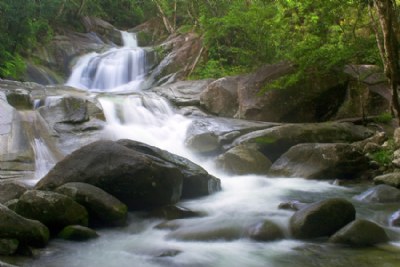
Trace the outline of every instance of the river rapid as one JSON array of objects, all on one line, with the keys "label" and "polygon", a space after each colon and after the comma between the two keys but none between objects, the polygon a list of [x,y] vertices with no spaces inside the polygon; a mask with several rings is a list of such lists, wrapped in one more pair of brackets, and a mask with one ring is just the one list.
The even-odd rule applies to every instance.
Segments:
[{"label": "river rapid", "polygon": [[[259,242],[244,238],[237,238],[208,241],[181,241],[174,237],[170,230],[154,228],[163,220],[146,218],[142,213],[130,213],[128,227],[97,230],[101,237],[95,240],[79,243],[54,239],[46,249],[38,251],[38,255],[32,259],[19,259],[16,263],[23,266],[52,267],[189,267],[290,267],[300,266],[393,267],[400,266],[400,255],[398,246],[399,230],[388,226],[388,218],[400,205],[364,204],[352,198],[366,189],[365,185],[338,186],[328,181],[307,180],[299,178],[272,178],[254,175],[234,176],[225,174],[216,169],[213,163],[213,158],[198,157],[186,149],[184,142],[191,119],[182,115],[166,99],[146,90],[146,52],[138,46],[133,34],[123,33],[125,43],[123,47],[115,47],[101,54],[93,53],[83,56],[77,63],[67,84],[97,95],[105,114],[107,124],[104,130],[104,138],[115,140],[125,138],[140,141],[160,148],[187,158],[200,165],[212,174],[221,179],[222,191],[210,196],[178,203],[179,206],[206,214],[204,217],[175,220],[183,231],[200,233],[223,226],[233,229],[244,229],[261,221],[268,219],[278,224],[285,233],[286,239],[272,242]],[[394,241],[379,247],[364,249],[357,249],[331,245],[322,241],[305,242],[292,239],[288,231],[288,221],[293,212],[277,209],[280,203],[292,200],[311,202],[329,197],[343,197],[353,202],[357,210],[357,217],[370,219],[384,226]],[[38,167],[36,176],[43,176],[44,170]]]}]

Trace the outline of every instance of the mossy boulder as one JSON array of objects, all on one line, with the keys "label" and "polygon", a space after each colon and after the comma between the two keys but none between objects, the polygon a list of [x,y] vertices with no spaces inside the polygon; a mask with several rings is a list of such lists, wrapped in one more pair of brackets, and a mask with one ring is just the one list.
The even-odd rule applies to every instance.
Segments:
[{"label": "mossy boulder", "polygon": [[16,239],[12,239],[0,238],[0,255],[11,255],[15,254],[17,250],[19,245],[19,241]]},{"label": "mossy boulder", "polygon": [[58,193],[35,190],[29,190],[22,195],[17,203],[15,211],[19,214],[27,218],[37,220],[47,226],[52,232],[56,233],[66,226],[75,224],[87,226],[88,224],[88,214],[85,208],[69,197]]},{"label": "mossy boulder", "polygon": [[71,226],[66,226],[58,235],[58,237],[66,240],[77,241],[85,241],[99,237],[98,233],[92,229],[79,225],[69,225]]},{"label": "mossy boulder", "polygon": [[65,195],[69,197],[86,208],[89,214],[89,221],[91,225],[97,225],[120,226],[126,224],[128,210],[127,206],[117,199],[103,190],[90,184],[81,183],[75,182],[77,183],[67,183],[57,188],[55,192]]},{"label": "mossy boulder", "polygon": [[356,212],[354,206],[347,200],[339,198],[331,198],[311,204],[300,210],[294,213],[290,219],[290,229],[293,236],[299,239],[308,239],[322,237],[329,237],[343,227],[355,219],[355,214]]},{"label": "mossy boulder", "polygon": [[38,221],[25,218],[4,206],[0,204],[0,238],[11,239],[17,239],[20,243],[36,247],[44,247],[48,243],[49,237],[49,231],[47,227]]}]

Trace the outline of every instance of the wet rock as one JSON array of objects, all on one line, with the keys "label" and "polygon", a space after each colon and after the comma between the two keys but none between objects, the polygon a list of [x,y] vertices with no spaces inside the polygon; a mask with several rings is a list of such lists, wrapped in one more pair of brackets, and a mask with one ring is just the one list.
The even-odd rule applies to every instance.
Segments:
[{"label": "wet rock", "polygon": [[0,267],[18,267],[18,266],[6,263],[2,261],[0,261]]},{"label": "wet rock", "polygon": [[169,206],[162,207],[154,210],[149,213],[148,216],[153,217],[162,218],[168,220],[182,219],[185,218],[200,217],[204,215],[203,213],[197,212],[181,207],[173,205],[167,205]]},{"label": "wet rock", "polygon": [[183,176],[179,169],[170,163],[163,160],[134,150],[112,141],[98,141],[78,149],[58,163],[36,186],[39,189],[53,189],[66,183],[73,182],[79,182],[91,184],[102,189],[115,197],[124,203],[131,209],[146,209],[159,206],[176,203],[180,198],[182,190]]},{"label": "wet rock", "polygon": [[206,89],[201,93],[200,98],[200,102],[203,107],[208,111],[213,114],[220,116],[233,117],[237,113],[238,109],[238,83],[240,79],[240,76],[234,76],[232,77],[227,77],[221,78],[215,81],[208,85]]},{"label": "wet rock", "polygon": [[194,198],[211,194],[221,190],[221,185],[219,179],[209,174],[203,168],[187,159],[152,146],[142,143],[130,140],[119,140],[118,143],[130,149],[141,152],[150,156],[160,158],[172,164],[178,168],[183,175],[182,193],[181,198]]},{"label": "wet rock", "polygon": [[374,183],[377,184],[384,184],[398,188],[400,188],[400,173],[389,173],[387,174],[381,175],[374,178]]},{"label": "wet rock", "polygon": [[4,93],[0,91],[0,170],[3,172],[15,172],[34,171],[34,154],[24,127],[23,121],[17,110],[8,104]]},{"label": "wet rock", "polygon": [[178,228],[166,236],[170,239],[175,239],[185,241],[204,241],[227,240],[233,240],[241,238],[243,235],[243,229],[236,225],[224,224],[226,225],[218,225],[214,224],[212,225],[206,224],[202,224],[204,225],[189,226]]},{"label": "wet rock", "polygon": [[155,91],[158,94],[166,98],[176,105],[179,106],[200,106],[200,95],[213,80],[211,79],[206,80],[192,81],[178,81],[178,82],[162,86],[152,88],[151,90]]},{"label": "wet rock", "polygon": [[304,203],[294,200],[296,201],[292,201],[284,202],[279,204],[278,209],[288,210],[297,211],[301,209],[306,207],[308,204],[309,203]]},{"label": "wet rock", "polygon": [[79,225],[69,225],[71,226],[66,226],[58,235],[58,237],[66,240],[77,241],[85,241],[99,237],[98,233],[92,229]]},{"label": "wet rock", "polygon": [[28,110],[33,108],[33,103],[32,98],[28,90],[22,89],[18,89],[10,91],[7,94],[7,102],[12,106],[18,110],[24,110],[28,109]]},{"label": "wet rock", "polygon": [[278,159],[270,168],[269,174],[274,176],[299,177],[313,179],[350,179],[358,177],[369,168],[369,160],[355,147],[349,144],[313,144],[300,144],[291,148]]},{"label": "wet rock", "polygon": [[29,187],[27,185],[17,181],[0,181],[0,203],[4,204],[5,203],[13,199],[18,199],[24,192],[28,190]]},{"label": "wet rock", "polygon": [[209,117],[205,118],[196,118],[189,127],[187,131],[185,143],[188,148],[194,152],[200,154],[210,154],[215,153],[222,149],[227,149],[238,145],[239,144],[232,145],[231,143],[240,136],[257,130],[271,128],[280,124],[275,123],[271,123],[241,120],[217,117]]},{"label": "wet rock", "polygon": [[4,206],[0,204],[0,238],[13,239],[17,239],[21,243],[29,245],[36,247],[44,247],[48,243],[49,237],[49,232],[46,226],[38,221],[27,219],[21,216]]},{"label": "wet rock", "polygon": [[53,233],[57,232],[66,226],[77,224],[86,226],[88,223],[88,214],[85,208],[68,197],[57,193],[35,190],[29,190],[22,195],[19,200],[16,207],[16,212],[22,216],[39,221],[48,227]]},{"label": "wet rock", "polygon": [[375,223],[367,220],[361,219],[357,219],[347,225],[341,229],[336,233],[329,239],[330,242],[344,244],[354,246],[370,246],[381,243],[387,242],[389,239],[384,229]]},{"label": "wet rock", "polygon": [[396,227],[400,227],[400,210],[397,211],[390,216],[389,221],[389,225],[392,226]]},{"label": "wet rock", "polygon": [[261,152],[274,162],[278,158],[291,147],[303,143],[349,143],[365,139],[375,134],[370,130],[362,126],[358,126],[348,123],[327,122],[325,123],[288,124],[287,124],[258,131],[254,131],[240,137],[235,140],[234,145],[243,144],[256,144]]},{"label": "wet rock", "polygon": [[11,255],[15,254],[17,250],[19,245],[19,241],[16,239],[12,239],[0,238],[0,255]]},{"label": "wet rock", "polygon": [[216,159],[216,163],[217,167],[228,173],[233,174],[241,175],[248,174],[266,174],[272,164],[271,161],[260,152],[256,149],[249,146],[243,145],[239,145],[229,150],[220,156]]},{"label": "wet rock", "polygon": [[247,234],[249,238],[258,241],[272,241],[284,238],[284,236],[283,232],[278,225],[270,221],[265,221],[257,224],[249,228]]},{"label": "wet rock", "polygon": [[331,198],[311,204],[300,210],[294,213],[290,219],[290,229],[293,236],[299,239],[307,239],[321,237],[330,236],[355,219],[355,214],[356,212],[354,207],[348,200],[337,198]]},{"label": "wet rock", "polygon": [[371,203],[388,203],[399,202],[400,200],[400,190],[394,187],[382,184],[371,188],[364,192],[359,195],[355,196],[354,199],[355,199],[362,202]]},{"label": "wet rock", "polygon": [[89,214],[89,221],[91,225],[97,225],[120,226],[126,224],[128,207],[127,206],[111,195],[99,188],[89,184],[83,183],[66,183],[56,189],[56,192],[65,195],[69,197],[86,208]]},{"label": "wet rock", "polygon": [[99,18],[95,17],[92,17],[86,16],[82,18],[82,23],[85,28],[86,32],[94,32],[98,34],[103,41],[103,42],[108,43],[114,43],[118,45],[122,45],[122,40],[120,31],[114,27],[114,26],[107,22]]},{"label": "wet rock", "polygon": [[156,256],[159,257],[173,257],[178,255],[182,253],[183,252],[179,250],[169,249],[170,250],[166,250],[161,252]]}]

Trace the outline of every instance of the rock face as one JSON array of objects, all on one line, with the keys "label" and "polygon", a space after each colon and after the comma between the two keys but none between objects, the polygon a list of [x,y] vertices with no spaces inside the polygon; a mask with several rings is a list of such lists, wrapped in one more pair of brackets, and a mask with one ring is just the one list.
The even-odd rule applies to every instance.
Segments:
[{"label": "rock face", "polygon": [[250,146],[240,145],[229,150],[222,155],[217,158],[216,163],[219,168],[228,173],[241,175],[248,174],[266,174],[271,166],[271,161],[256,149],[255,149]]},{"label": "rock face", "polygon": [[213,82],[207,86],[206,90],[203,91],[200,96],[200,104],[208,111],[219,116],[232,117],[237,113],[238,105],[238,87],[239,77],[235,76],[236,77],[227,77],[219,79]]},{"label": "rock face", "polygon": [[259,150],[271,160],[274,161],[278,158],[291,147],[298,144],[307,143],[347,143],[359,141],[374,135],[372,131],[364,127],[346,123],[326,122],[328,123],[285,124],[280,126],[273,127],[258,131],[254,131],[240,137],[235,140],[234,145],[243,144],[256,144]]},{"label": "rock face", "polygon": [[275,176],[300,177],[314,179],[331,179],[335,178],[340,179],[351,179],[360,176],[364,171],[368,169],[369,160],[360,151],[350,144],[338,144],[300,144],[291,148],[276,161],[274,163],[270,169],[269,174]]},{"label": "rock face", "polygon": [[49,232],[46,226],[39,222],[34,220],[30,220],[23,217],[17,214],[6,207],[0,204],[0,238],[6,238],[17,239],[21,243],[32,246],[37,247],[44,247],[48,243],[49,237]]},{"label": "rock face", "polygon": [[6,95],[2,92],[0,92],[0,171],[0,177],[2,176],[1,172],[8,171],[10,172],[15,171],[34,171],[34,154],[25,131],[24,128],[22,119],[16,109],[9,105],[6,99]]},{"label": "rock face", "polygon": [[166,98],[176,105],[181,107],[184,106],[200,106],[200,95],[205,89],[213,80],[211,79],[206,80],[194,81],[178,81],[178,82],[162,86],[152,88],[151,90],[155,91],[158,94]]},{"label": "rock face", "polygon": [[367,190],[359,195],[354,197],[357,200],[362,202],[383,203],[392,203],[400,201],[400,190],[391,186],[381,184]]},{"label": "rock face", "polygon": [[395,187],[400,189],[400,173],[389,173],[387,174],[381,175],[374,178],[374,183],[377,184],[384,184]]},{"label": "rock face", "polygon": [[198,57],[201,56],[202,50],[202,39],[195,33],[191,32],[186,34],[172,34],[165,42],[160,45],[160,48],[167,53],[158,66],[152,73],[152,77],[160,84],[169,83],[174,82],[185,77],[189,74]]},{"label": "rock face", "polygon": [[353,246],[371,246],[379,243],[383,243],[388,241],[389,239],[384,229],[376,224],[370,221],[361,219],[357,219],[347,225],[341,229],[330,238],[329,241],[335,243],[345,244]]},{"label": "rock face", "polygon": [[33,190],[29,190],[22,195],[17,203],[15,211],[22,216],[39,221],[47,226],[52,231],[56,233],[65,227],[65,226],[77,224],[86,226],[88,223],[88,215],[85,208],[74,201],[70,198],[60,194],[52,192]]},{"label": "rock face", "polygon": [[[183,197],[193,197],[212,193],[220,189],[219,180],[210,175],[193,163],[184,169],[179,169],[189,163],[181,157],[171,158],[165,161],[164,156],[173,155],[169,153],[162,156],[154,154],[152,148],[143,145],[142,150],[136,147],[137,142],[126,140],[117,142],[107,141],[97,141],[74,152],[56,165],[37,185],[37,189],[53,189],[69,182],[83,182],[99,187],[117,198],[127,205],[131,209],[146,209],[175,203]],[[181,188],[186,188],[184,194]]]},{"label": "rock face", "polygon": [[[231,77],[222,78],[209,85],[201,96],[202,106],[212,113],[222,116],[232,117],[244,119],[274,122],[312,122],[323,121],[328,119],[335,115],[346,95],[346,75],[332,73],[319,81],[303,80],[292,86],[280,88],[276,88],[262,91],[263,88],[275,80],[283,77],[293,72],[295,68],[290,64],[286,62],[276,63],[278,64],[265,65],[253,73]],[[283,103],[277,106],[276,103]]]},{"label": "rock face", "polygon": [[333,198],[332,199],[328,199],[311,204],[300,210],[294,213],[290,219],[290,227],[293,237],[301,239],[307,239],[321,237],[330,236],[347,224],[355,219],[355,209],[353,205],[345,199]]},{"label": "rock face", "polygon": [[127,216],[127,206],[111,195],[99,188],[86,183],[66,183],[56,189],[56,192],[68,196],[86,208],[89,214],[89,221],[91,225],[99,225],[120,226],[126,224]]}]

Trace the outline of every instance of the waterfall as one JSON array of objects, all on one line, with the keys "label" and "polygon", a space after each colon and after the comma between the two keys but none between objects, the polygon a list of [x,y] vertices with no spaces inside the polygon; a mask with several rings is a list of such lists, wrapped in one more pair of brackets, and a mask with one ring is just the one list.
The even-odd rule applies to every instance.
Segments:
[{"label": "waterfall", "polygon": [[106,52],[100,53],[94,52],[84,56],[79,59],[73,68],[71,75],[66,84],[74,87],[92,91],[139,91],[145,79],[147,73],[146,52],[145,50],[137,46],[137,42],[135,33],[121,32],[124,45],[118,48],[112,48]]}]

